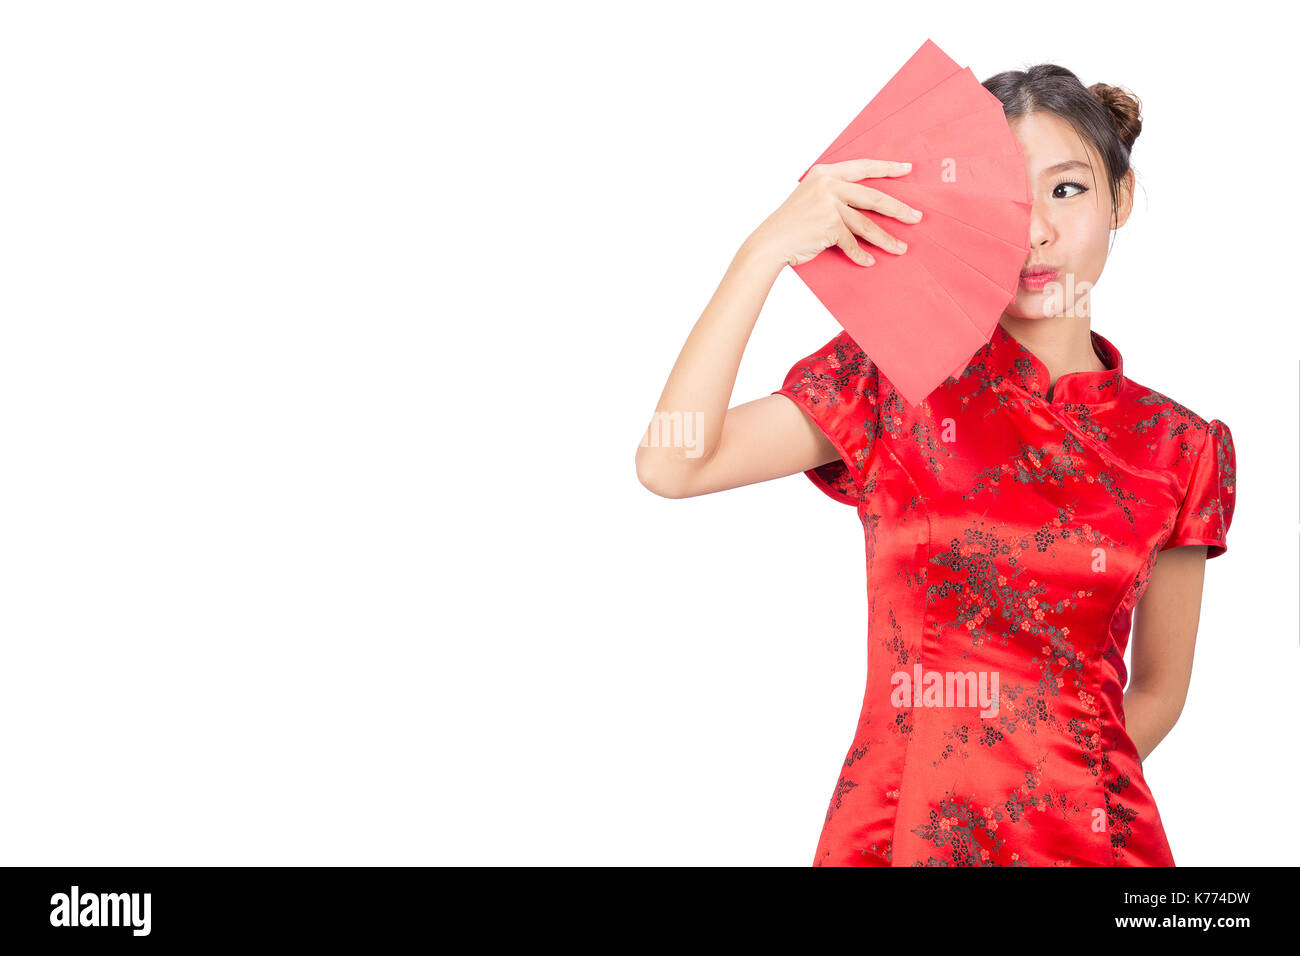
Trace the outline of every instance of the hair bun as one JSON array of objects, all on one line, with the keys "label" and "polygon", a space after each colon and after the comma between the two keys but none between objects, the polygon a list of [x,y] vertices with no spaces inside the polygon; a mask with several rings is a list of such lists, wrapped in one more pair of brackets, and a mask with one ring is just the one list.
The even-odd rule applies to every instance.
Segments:
[{"label": "hair bun", "polygon": [[1131,150],[1135,141],[1142,129],[1141,104],[1137,97],[1126,89],[1102,83],[1096,83],[1089,86],[1089,91],[1100,100],[1109,112],[1116,131],[1127,150]]}]

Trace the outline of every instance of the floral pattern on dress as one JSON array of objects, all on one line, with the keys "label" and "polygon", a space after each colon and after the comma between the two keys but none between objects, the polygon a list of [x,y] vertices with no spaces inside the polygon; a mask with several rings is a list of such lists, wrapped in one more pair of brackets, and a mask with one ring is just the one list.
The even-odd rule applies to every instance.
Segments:
[{"label": "floral pattern on dress", "polygon": [[[845,332],[792,367],[778,392],[793,400],[828,437],[841,457],[805,473],[826,495],[856,508],[863,528],[868,590],[868,663],[862,711],[828,806],[813,865],[1132,866],[1173,865],[1173,856],[1123,716],[1124,660],[1133,613],[1162,550],[1181,545],[1204,545],[1210,558],[1223,554],[1235,504],[1236,452],[1229,428],[1127,378],[1119,350],[1095,330],[1089,334],[1106,369],[1069,373],[1052,382],[1045,364],[999,325],[988,343],[919,405],[911,407]],[[893,696],[899,676],[955,675],[998,677],[995,709],[920,695],[898,706]]]}]

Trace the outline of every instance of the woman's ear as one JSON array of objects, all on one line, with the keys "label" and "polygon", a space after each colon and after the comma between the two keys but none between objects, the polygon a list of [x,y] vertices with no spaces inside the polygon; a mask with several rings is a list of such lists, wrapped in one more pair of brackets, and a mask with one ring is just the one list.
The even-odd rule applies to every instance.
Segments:
[{"label": "woman's ear", "polygon": [[1132,210],[1135,174],[1131,167],[1120,180],[1120,187],[1116,211],[1115,224],[1113,228],[1119,228],[1125,224]]}]

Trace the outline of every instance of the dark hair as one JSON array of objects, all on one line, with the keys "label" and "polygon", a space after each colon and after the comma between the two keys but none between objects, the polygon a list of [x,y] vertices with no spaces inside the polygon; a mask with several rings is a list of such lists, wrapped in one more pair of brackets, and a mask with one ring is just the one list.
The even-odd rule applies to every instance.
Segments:
[{"label": "dark hair", "polygon": [[1112,222],[1117,215],[1121,181],[1130,168],[1130,153],[1142,126],[1140,101],[1129,90],[1101,83],[1085,87],[1072,71],[1054,64],[1038,64],[1024,71],[1005,71],[983,81],[983,86],[1001,101],[1007,121],[1035,112],[1047,112],[1059,116],[1094,147],[1105,163],[1112,204]]}]

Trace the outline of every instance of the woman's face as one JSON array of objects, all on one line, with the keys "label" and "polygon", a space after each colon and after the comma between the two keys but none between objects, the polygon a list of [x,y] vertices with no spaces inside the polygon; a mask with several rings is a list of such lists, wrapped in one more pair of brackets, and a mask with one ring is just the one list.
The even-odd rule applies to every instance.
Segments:
[{"label": "woman's face", "polygon": [[[1021,115],[1010,123],[1025,155],[1027,174],[1033,198],[1029,237],[1030,247],[1014,301],[1004,309],[1007,315],[1031,320],[1067,314],[1086,315],[1090,304],[1088,293],[1104,268],[1112,223],[1112,205],[1102,157],[1061,118],[1045,111]],[[1125,224],[1132,206],[1132,171],[1125,175],[1119,201],[1117,225]]]}]

